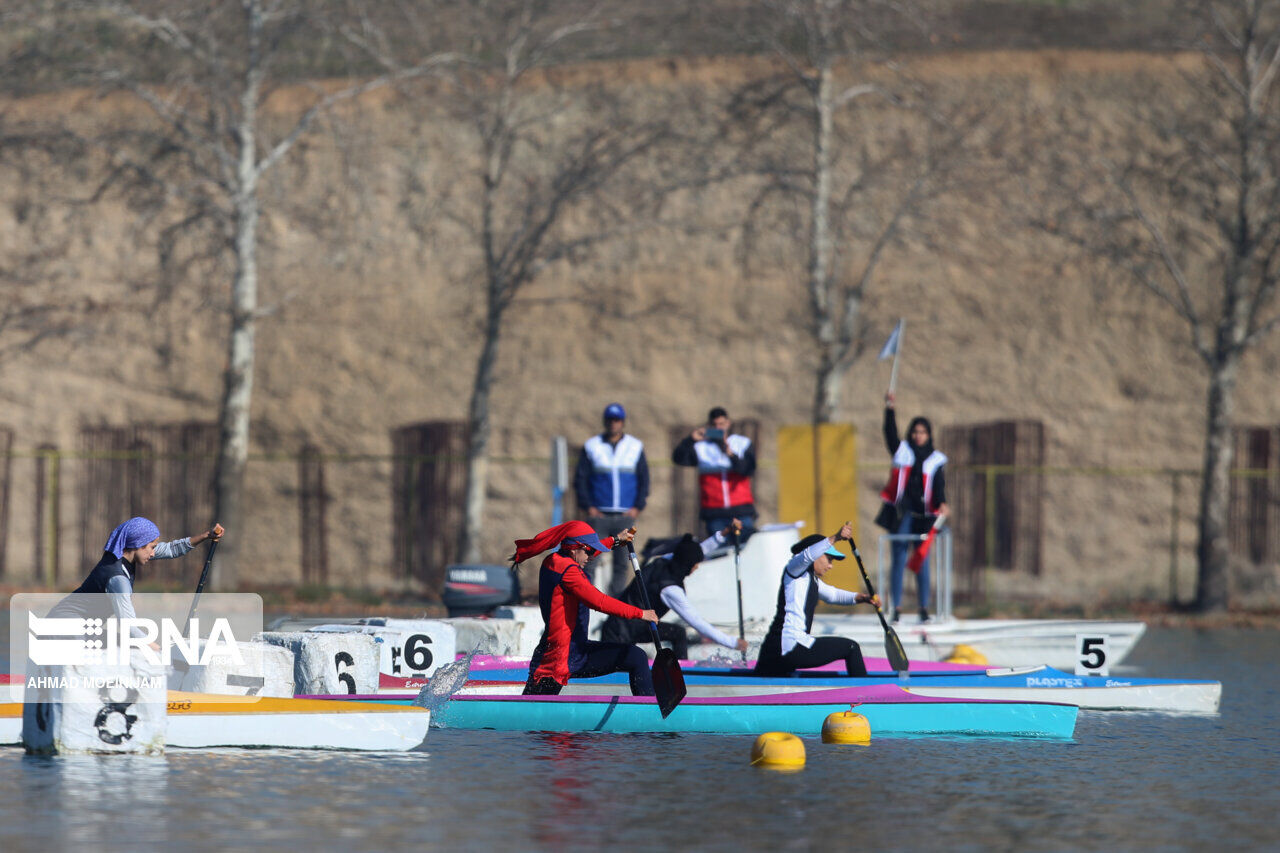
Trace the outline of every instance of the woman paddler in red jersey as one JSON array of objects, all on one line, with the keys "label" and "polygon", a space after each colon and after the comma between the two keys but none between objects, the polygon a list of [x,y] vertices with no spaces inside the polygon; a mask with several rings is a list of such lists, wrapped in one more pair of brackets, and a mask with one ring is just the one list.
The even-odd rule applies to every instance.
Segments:
[{"label": "woman paddler in red jersey", "polygon": [[655,695],[647,655],[637,645],[591,641],[587,636],[590,608],[622,618],[641,619],[656,623],[658,619],[654,610],[644,610],[599,592],[582,570],[592,556],[629,543],[635,535],[635,527],[602,540],[586,522],[572,521],[545,530],[530,539],[516,540],[512,561],[516,564],[552,548],[558,549],[544,559],[539,572],[539,605],[546,627],[531,660],[528,679],[523,692],[527,695],[557,695],[571,677],[590,678],[621,671],[629,674],[632,695]]}]

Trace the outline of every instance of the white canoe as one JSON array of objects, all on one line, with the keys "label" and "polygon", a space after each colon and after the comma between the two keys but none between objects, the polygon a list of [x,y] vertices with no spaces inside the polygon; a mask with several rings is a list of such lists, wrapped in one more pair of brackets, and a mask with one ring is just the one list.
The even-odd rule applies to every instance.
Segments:
[{"label": "white canoe", "polygon": [[[920,623],[915,617],[905,617],[894,627],[910,659],[926,661],[945,660],[957,645],[967,645],[983,655],[992,666],[1013,667],[1044,665],[1067,671],[1075,669],[1077,655],[1076,640],[1077,635],[1107,636],[1109,665],[1114,666],[1122,662],[1145,632],[1145,623],[1092,620],[975,620],[949,619]],[[821,614],[815,616],[811,634],[844,636],[856,640],[869,654],[883,648],[884,632],[876,616],[868,614]]]},{"label": "white canoe", "polygon": [[[1216,714],[1220,706],[1221,684],[1180,684],[1157,687],[1064,688],[962,687],[925,687],[903,686],[908,692],[923,696],[958,700],[985,699],[1070,704],[1085,710],[1136,711],[1199,714]],[[687,684],[687,695],[699,697],[728,697],[754,695],[761,693],[761,686]],[[630,695],[628,687],[608,684],[571,683],[562,690],[561,695]],[[464,686],[459,692],[463,694],[520,694],[524,685],[484,683]],[[797,693],[829,688],[772,684],[767,687],[768,693]]]},{"label": "white canoe", "polygon": [[[1115,711],[1126,710],[1205,714],[1217,713],[1221,701],[1222,682],[1209,680],[1079,675],[1042,666],[1011,668],[979,668],[920,663],[911,673],[892,673],[881,659],[869,658],[870,674],[855,679],[833,670],[807,670],[788,676],[759,676],[745,666],[728,668],[686,665],[682,671],[689,697],[733,697],[768,693],[782,694],[879,684],[895,685],[921,696],[959,700],[1003,700],[1071,704],[1084,709]],[[522,692],[527,673],[527,663],[514,660],[490,659],[472,669],[461,692],[472,694],[505,694]],[[561,695],[627,695],[630,690],[624,673],[615,673],[590,679],[570,680]],[[409,683],[386,679],[381,694],[413,696],[423,682]]]},{"label": "white canoe", "polygon": [[[1080,635],[1106,636],[1108,645],[1108,665],[1114,667],[1123,661],[1145,633],[1145,623],[1095,620],[982,620],[936,619],[924,624],[909,616],[893,626],[908,657],[912,661],[945,661],[958,645],[965,645],[980,653],[991,666],[1020,667],[1045,665],[1068,671],[1074,670],[1077,660],[1076,638]],[[817,613],[810,634],[842,636],[858,641],[865,654],[883,654],[884,632],[874,614]],[[725,657],[725,649],[704,643],[690,647],[690,658]],[[768,625],[760,621],[746,626],[747,639],[760,642]],[[721,627],[732,635],[738,633],[735,625]]]},{"label": "white canoe", "polygon": [[1213,714],[1219,711],[1222,687],[1220,682],[1202,682],[1146,686],[1134,685],[1126,686],[1057,688],[981,687],[904,687],[908,692],[927,697],[962,699],[1004,699],[1018,701],[1046,701],[1073,704],[1083,709],[1100,710],[1150,711],[1197,714]]},{"label": "white canoe", "polygon": [[[251,702],[239,697],[169,692],[166,746],[186,748],[228,747],[406,751],[425,742],[431,713],[422,708],[363,703],[266,697]],[[0,703],[0,744],[21,744],[23,704],[19,703]]]}]

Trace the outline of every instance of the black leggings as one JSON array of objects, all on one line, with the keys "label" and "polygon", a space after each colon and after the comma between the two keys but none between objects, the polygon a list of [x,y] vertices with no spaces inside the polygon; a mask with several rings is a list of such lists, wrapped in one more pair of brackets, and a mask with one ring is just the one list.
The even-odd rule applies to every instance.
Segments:
[{"label": "black leggings", "polygon": [[[580,665],[569,673],[571,678],[591,678],[625,670],[629,675],[631,694],[637,696],[651,696],[655,694],[648,659],[644,652],[634,645],[589,641],[583,644],[584,657]],[[531,664],[530,676],[523,691],[523,695],[558,695],[563,687],[549,676],[534,680],[532,673],[537,669],[537,662]]]},{"label": "black leggings", "polygon": [[757,674],[769,676],[786,675],[798,669],[805,669],[821,666],[836,660],[844,660],[847,674],[851,676],[866,676],[867,672],[858,643],[846,637],[818,637],[808,649],[798,643],[789,653],[768,660],[763,650],[755,670]]}]

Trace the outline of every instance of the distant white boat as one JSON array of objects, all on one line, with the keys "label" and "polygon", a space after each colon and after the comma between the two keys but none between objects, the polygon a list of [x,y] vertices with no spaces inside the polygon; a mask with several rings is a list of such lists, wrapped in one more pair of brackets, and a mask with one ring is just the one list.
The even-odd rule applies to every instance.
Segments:
[{"label": "distant white boat", "polygon": [[[934,558],[940,562],[942,570],[937,572],[938,612],[928,623],[920,623],[915,615],[906,615],[894,626],[911,660],[945,660],[957,645],[966,645],[980,653],[991,666],[1012,667],[1046,665],[1071,672],[1078,659],[1077,635],[1106,637],[1108,667],[1120,663],[1143,635],[1146,625],[1140,621],[955,619],[951,615],[950,539],[944,530],[933,549]],[[762,639],[774,614],[782,569],[791,556],[790,547],[799,539],[795,525],[769,525],[749,538],[740,553],[744,613],[748,639]],[[729,550],[705,560],[684,586],[690,600],[703,617],[733,636],[739,631],[734,558]],[[882,655],[884,634],[877,617],[864,607],[841,614],[817,613],[812,634],[846,636],[858,641],[867,655]],[[880,578],[877,589],[883,599],[888,597],[883,568],[878,561],[867,570]],[[723,654],[723,648],[706,646],[691,648],[691,656]]]},{"label": "distant white boat", "polygon": [[[1067,671],[1073,671],[1077,658],[1076,637],[1083,635],[1107,637],[1109,665],[1115,665],[1126,657],[1146,630],[1145,623],[1095,620],[969,620],[941,618],[923,624],[914,619],[897,623],[894,627],[910,660],[944,661],[956,646],[965,645],[979,653],[993,666],[1016,667],[1045,665]],[[883,653],[884,631],[874,614],[819,614],[815,616],[812,634],[845,636],[857,641],[868,655]]]}]

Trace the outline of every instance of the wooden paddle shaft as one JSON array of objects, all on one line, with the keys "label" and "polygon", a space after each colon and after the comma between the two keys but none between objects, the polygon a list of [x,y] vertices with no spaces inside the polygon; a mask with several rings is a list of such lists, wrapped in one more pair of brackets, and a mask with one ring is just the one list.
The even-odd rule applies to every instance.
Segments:
[{"label": "wooden paddle shaft", "polygon": [[[214,553],[218,540],[214,539],[210,543],[205,561],[190,608],[182,629],[182,635],[187,636],[196,613],[199,598],[208,581]],[[185,670],[189,669],[189,664],[185,659],[177,658],[172,662],[176,668]]]},{"label": "wooden paddle shaft", "polygon": [[[628,541],[627,546],[629,558],[638,581],[638,585],[645,605],[645,609],[649,610],[653,609],[643,577],[639,561],[632,544]],[[656,649],[660,651],[663,647],[656,624],[647,622],[653,634]]]},{"label": "wooden paddle shaft", "polygon": [[[869,594],[874,598],[876,594],[875,590],[864,567],[863,562],[855,542],[851,538],[850,542],[852,551],[854,555]],[[877,605],[876,610],[880,620],[887,630],[888,626],[879,607]]]},{"label": "wooden paddle shaft", "polygon": [[[899,665],[905,670],[909,669],[909,661],[896,633],[886,620],[880,607],[875,605],[876,612],[886,636],[886,652],[894,669],[899,671]],[[855,557],[869,594],[874,598],[877,595],[866,571],[858,548],[851,536],[850,541],[851,549]],[[894,662],[894,657],[901,659]]]},{"label": "wooden paddle shaft", "polygon": [[195,615],[199,598],[207,583],[211,568],[214,553],[218,543],[218,539],[213,539],[210,543],[203,568],[183,630],[183,635],[187,634],[191,621]]},{"label": "wooden paddle shaft", "polygon": [[[734,530],[734,562],[737,592],[737,600],[739,631],[739,638],[745,640],[744,613],[743,609],[742,586],[740,571],[740,531]],[[745,651],[743,654],[745,660]]]}]

